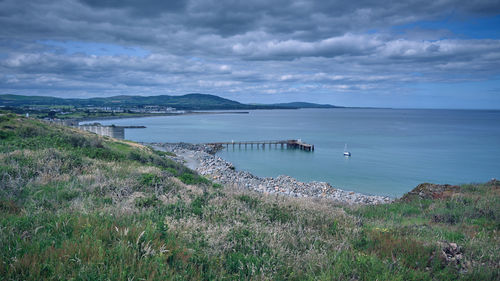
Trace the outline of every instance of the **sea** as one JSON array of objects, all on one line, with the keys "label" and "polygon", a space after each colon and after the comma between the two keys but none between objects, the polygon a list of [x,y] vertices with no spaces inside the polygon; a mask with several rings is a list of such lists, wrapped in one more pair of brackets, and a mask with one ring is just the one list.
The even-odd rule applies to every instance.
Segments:
[{"label": "sea", "polygon": [[[141,142],[185,142],[196,143],[299,139],[316,147],[313,152],[271,146],[257,147],[231,145],[217,154],[222,158],[233,163],[237,170],[245,170],[261,177],[274,177],[280,175],[288,175],[303,181],[325,181],[338,188],[367,194],[399,197],[421,183],[457,184],[483,182],[500,177],[500,111],[490,110],[367,109],[335,108],[331,109],[266,110],[253,110],[246,113],[231,112],[172,116],[135,118],[97,121],[104,125],[146,126],[146,129],[125,129],[125,139]],[[343,154],[346,145],[352,156],[346,158]]]}]

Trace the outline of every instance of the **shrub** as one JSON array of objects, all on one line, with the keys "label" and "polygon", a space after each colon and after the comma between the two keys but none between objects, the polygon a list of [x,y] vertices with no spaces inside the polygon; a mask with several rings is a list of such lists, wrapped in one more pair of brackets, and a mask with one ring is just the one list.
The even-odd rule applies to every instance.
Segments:
[{"label": "shrub", "polygon": [[149,158],[145,155],[144,154],[139,152],[135,150],[132,150],[128,155],[128,159],[135,161],[137,161],[141,163],[145,163],[149,162]]},{"label": "shrub", "polygon": [[328,226],[327,231],[327,232],[332,235],[335,235],[339,229],[338,224],[338,222],[336,221],[331,222]]},{"label": "shrub", "polygon": [[65,135],[65,141],[69,144],[74,147],[83,147],[88,146],[87,138],[83,137],[85,136],[74,134],[70,134],[72,135]]},{"label": "shrub", "polygon": [[6,140],[15,136],[15,134],[13,132],[9,131],[0,130],[0,139],[5,140]]},{"label": "shrub", "polygon": [[156,206],[159,202],[159,199],[155,196],[157,195],[151,195],[153,196],[145,197],[140,197],[135,199],[135,206],[138,208],[147,208]]},{"label": "shrub", "polygon": [[169,174],[173,176],[177,176],[178,175],[178,171],[176,169],[169,167],[170,168],[166,168],[166,170]]},{"label": "shrub", "polygon": [[253,208],[257,207],[257,206],[260,202],[260,200],[254,197],[252,197],[248,195],[240,195],[236,197],[238,200],[246,204],[247,204],[248,207]]},{"label": "shrub", "polygon": [[140,176],[140,183],[145,186],[150,187],[160,183],[160,178],[156,175],[149,173],[145,173]]},{"label": "shrub", "polygon": [[273,203],[271,207],[267,209],[267,213],[268,217],[271,222],[276,222],[285,223],[291,220],[292,218],[290,214],[289,210],[286,210],[278,205],[277,203]]},{"label": "shrub", "polygon": [[10,200],[0,200],[0,209],[3,213],[4,212],[12,214],[16,214],[20,212],[21,211],[21,207],[18,206],[14,201]]},{"label": "shrub", "polygon": [[98,159],[110,161],[119,161],[124,159],[123,155],[118,152],[113,151],[105,148],[80,148],[81,153],[86,156],[93,159]]},{"label": "shrub", "polygon": [[208,202],[208,195],[209,194],[205,193],[202,195],[197,197],[192,201],[190,206],[191,208],[191,212],[195,215],[200,217],[201,218],[203,214],[203,208]]},{"label": "shrub", "polygon": [[188,184],[209,184],[210,182],[209,180],[201,176],[186,172],[180,175],[179,178],[183,183]]},{"label": "shrub", "polygon": [[224,265],[227,271],[233,274],[233,276],[240,280],[245,279],[249,279],[251,276],[256,275],[261,271],[265,264],[269,262],[272,253],[270,248],[262,239],[262,238],[253,231],[245,227],[239,227],[234,229],[229,233],[227,238],[232,246],[226,254]]},{"label": "shrub", "polygon": [[425,269],[428,265],[429,260],[435,249],[430,246],[425,246],[422,242],[406,237],[398,237],[389,231],[376,229],[364,233],[363,237],[353,244],[359,249],[370,253],[374,253],[380,257],[386,259],[396,259],[401,261],[405,266],[416,269]]},{"label": "shrub", "polygon": [[32,138],[38,136],[46,136],[46,132],[40,127],[36,126],[24,126],[18,129],[17,130],[17,135],[22,138]]},{"label": "shrub", "polygon": [[163,151],[158,150],[154,149],[156,150],[153,150],[153,153],[159,156],[163,156],[161,157],[168,156],[175,157],[176,155],[175,153]]}]

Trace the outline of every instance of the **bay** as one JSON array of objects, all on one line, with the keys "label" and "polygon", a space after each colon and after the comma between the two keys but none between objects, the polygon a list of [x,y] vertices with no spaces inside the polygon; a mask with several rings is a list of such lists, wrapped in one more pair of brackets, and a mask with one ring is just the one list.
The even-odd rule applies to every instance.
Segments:
[{"label": "bay", "polygon": [[[486,181],[500,177],[500,111],[380,109],[302,109],[298,110],[261,110],[251,111],[247,114],[203,114],[107,120],[97,121],[106,125],[146,126],[146,129],[126,129],[124,138],[141,142],[183,142],[200,143],[224,141],[273,140],[298,139],[316,146],[314,152],[268,147],[231,147],[219,152],[219,156],[231,162],[240,170],[246,170],[260,177],[273,177],[284,174],[294,177],[302,181],[325,181],[339,188],[370,194],[398,197],[422,182],[455,184]],[[353,156],[347,158],[342,155],[346,143]]]}]

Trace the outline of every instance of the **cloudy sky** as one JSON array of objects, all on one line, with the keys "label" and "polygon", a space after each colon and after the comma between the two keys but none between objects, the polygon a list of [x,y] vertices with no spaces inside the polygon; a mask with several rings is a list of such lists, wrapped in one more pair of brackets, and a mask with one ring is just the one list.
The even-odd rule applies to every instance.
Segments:
[{"label": "cloudy sky", "polygon": [[70,97],[85,97],[123,95],[178,95],[196,92],[214,94],[243,102],[269,103],[273,102],[306,101],[351,106],[421,107],[428,108],[500,108],[500,1],[496,0],[410,0],[392,1],[258,0],[168,0],[0,0],[0,93]]}]

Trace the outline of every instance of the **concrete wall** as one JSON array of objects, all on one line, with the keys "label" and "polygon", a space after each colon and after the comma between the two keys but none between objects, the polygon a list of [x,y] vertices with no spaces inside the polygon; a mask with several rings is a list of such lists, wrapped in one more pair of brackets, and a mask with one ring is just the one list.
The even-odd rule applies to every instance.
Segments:
[{"label": "concrete wall", "polygon": [[60,120],[62,119],[58,119],[54,120],[50,120],[46,122],[52,123],[59,124],[57,125],[72,126],[77,126],[78,124],[79,123],[75,120],[71,119],[66,119]]},{"label": "concrete wall", "polygon": [[124,127],[106,126],[82,125],[81,125],[76,127],[79,128],[79,129],[95,133],[102,136],[108,136],[114,138],[120,139],[124,139]]}]

